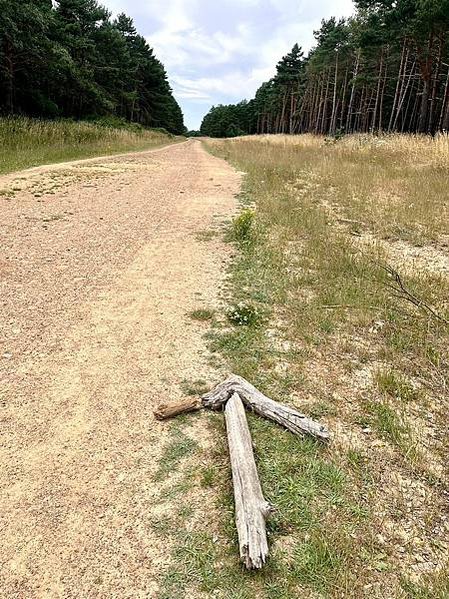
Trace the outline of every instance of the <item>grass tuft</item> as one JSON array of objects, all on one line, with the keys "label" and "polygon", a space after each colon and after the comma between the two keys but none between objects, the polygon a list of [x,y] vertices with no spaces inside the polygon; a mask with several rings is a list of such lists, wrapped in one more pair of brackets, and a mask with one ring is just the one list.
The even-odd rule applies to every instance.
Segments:
[{"label": "grass tuft", "polygon": [[375,375],[375,380],[381,393],[406,402],[418,399],[419,395],[418,391],[407,378],[391,369],[379,370]]},{"label": "grass tuft", "polygon": [[255,214],[253,210],[245,209],[232,221],[232,239],[241,246],[249,246],[253,239],[254,218]]},{"label": "grass tuft", "polygon": [[417,444],[413,434],[411,426],[407,422],[404,416],[399,413],[385,402],[372,403],[368,406],[373,418],[372,424],[382,438],[390,442],[402,451],[401,452],[405,458],[415,459],[417,456]]},{"label": "grass tuft", "polygon": [[201,321],[209,321],[213,319],[214,315],[214,311],[210,309],[203,308],[199,308],[194,310],[190,312],[189,313],[188,315],[191,319]]},{"label": "grass tuft", "polygon": [[262,315],[259,309],[255,306],[251,304],[241,302],[234,306],[228,311],[227,315],[229,320],[233,325],[238,326],[255,326],[261,323]]}]

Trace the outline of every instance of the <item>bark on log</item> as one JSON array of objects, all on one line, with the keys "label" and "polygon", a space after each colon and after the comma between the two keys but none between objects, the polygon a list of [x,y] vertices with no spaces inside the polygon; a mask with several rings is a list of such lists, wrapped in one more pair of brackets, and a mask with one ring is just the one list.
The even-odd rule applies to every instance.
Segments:
[{"label": "bark on log", "polygon": [[202,408],[202,404],[200,399],[195,397],[196,398],[190,398],[177,403],[167,404],[160,404],[154,413],[156,419],[161,420],[165,420],[176,416],[183,413],[190,412],[201,409]]},{"label": "bark on log", "polygon": [[202,396],[202,401],[204,406],[212,409],[220,409],[229,399],[236,392],[247,407],[262,416],[272,420],[295,434],[308,434],[323,441],[330,440],[330,435],[328,431],[324,426],[300,413],[294,409],[270,399],[258,390],[246,380],[236,375],[232,375],[222,383],[218,385],[210,392]]},{"label": "bark on log", "polygon": [[225,410],[225,416],[234,490],[236,524],[238,533],[240,557],[248,569],[260,569],[264,564],[269,553],[266,532],[265,519],[272,509],[264,499],[255,463],[251,439],[244,407],[241,399],[235,392],[227,402]]}]

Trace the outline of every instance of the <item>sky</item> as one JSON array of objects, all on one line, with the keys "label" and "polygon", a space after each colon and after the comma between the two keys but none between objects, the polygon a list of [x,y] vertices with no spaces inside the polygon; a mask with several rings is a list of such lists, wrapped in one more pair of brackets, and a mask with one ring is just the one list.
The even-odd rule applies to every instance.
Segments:
[{"label": "sky", "polygon": [[314,44],[313,31],[319,28],[322,18],[350,16],[353,11],[352,0],[99,0],[115,14],[122,12],[133,18],[138,32],[144,36],[165,67],[175,96],[183,109],[187,129],[198,129],[204,116],[212,105],[234,103],[244,99],[251,99],[260,85],[274,75],[277,62],[297,43],[307,52]]}]

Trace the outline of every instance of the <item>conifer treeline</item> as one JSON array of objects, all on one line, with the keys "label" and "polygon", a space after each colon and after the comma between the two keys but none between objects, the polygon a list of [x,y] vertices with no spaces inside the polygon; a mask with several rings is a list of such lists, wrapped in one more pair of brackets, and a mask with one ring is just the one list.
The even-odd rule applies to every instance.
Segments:
[{"label": "conifer treeline", "polygon": [[449,0],[355,0],[355,16],[347,20],[323,20],[320,30],[315,32],[316,45],[306,58],[297,44],[278,64],[275,76],[260,87],[253,100],[235,105],[213,107],[203,120],[201,131],[205,136],[232,136],[249,133],[293,133],[310,132],[333,135],[342,133],[391,131],[433,133],[440,130],[449,130]]},{"label": "conifer treeline", "polygon": [[65,117],[84,118],[93,116],[112,115],[147,126],[163,127],[174,133],[183,133],[184,129],[182,112],[172,94],[164,68],[142,36],[137,33],[132,20],[123,14],[111,21],[111,13],[94,0],[0,0],[0,114],[23,114],[42,117]]}]

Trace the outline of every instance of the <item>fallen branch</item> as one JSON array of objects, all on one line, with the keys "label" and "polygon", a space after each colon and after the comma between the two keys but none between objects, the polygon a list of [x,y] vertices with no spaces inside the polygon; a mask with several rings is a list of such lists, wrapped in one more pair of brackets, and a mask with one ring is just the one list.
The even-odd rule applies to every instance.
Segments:
[{"label": "fallen branch", "polygon": [[271,511],[271,507],[264,499],[253,454],[252,443],[242,399],[235,392],[227,402],[225,410],[225,417],[234,491],[236,524],[238,533],[240,556],[245,565],[249,569],[260,569],[264,564],[268,555],[268,546],[265,519]]},{"label": "fallen branch", "polygon": [[228,379],[218,385],[210,392],[202,396],[202,402],[204,406],[213,409],[220,409],[229,399],[236,392],[247,407],[262,416],[272,420],[295,434],[307,434],[324,441],[329,440],[330,434],[324,426],[298,412],[294,409],[270,399],[241,377],[232,374]]},{"label": "fallen branch", "polygon": [[200,399],[196,398],[190,398],[177,403],[167,404],[160,404],[157,408],[154,413],[156,419],[161,420],[165,420],[176,416],[180,414],[194,411],[198,410],[202,408],[202,403]]}]

